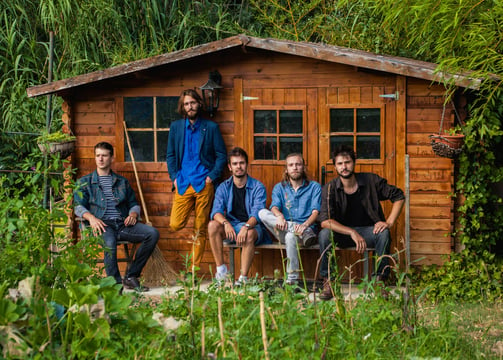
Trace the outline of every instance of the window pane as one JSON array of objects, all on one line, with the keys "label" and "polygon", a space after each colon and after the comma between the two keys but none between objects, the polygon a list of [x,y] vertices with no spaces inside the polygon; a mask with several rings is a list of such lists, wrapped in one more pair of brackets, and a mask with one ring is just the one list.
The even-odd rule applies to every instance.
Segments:
[{"label": "window pane", "polygon": [[171,123],[172,122],[182,117],[177,111],[178,101],[178,97],[157,97],[156,100],[157,124],[157,128],[169,128]]},{"label": "window pane", "polygon": [[354,148],[353,137],[351,136],[331,136],[330,139],[330,156],[333,157],[333,154],[336,147],[342,145],[346,145],[351,147]]},{"label": "window pane", "polygon": [[254,142],[254,158],[257,160],[271,160],[276,159],[276,150],[277,142],[276,138],[270,137],[255,137]]},{"label": "window pane", "polygon": [[126,123],[128,128],[153,128],[153,97],[125,97],[124,100],[124,119]]},{"label": "window pane", "polygon": [[380,159],[380,136],[358,136],[356,142],[357,140],[356,148],[357,158],[362,159]]},{"label": "window pane", "polygon": [[288,154],[293,153],[303,153],[303,138],[301,137],[281,137],[280,140],[280,160],[284,160]]},{"label": "window pane", "polygon": [[276,110],[254,110],[254,133],[277,133],[276,120]]},{"label": "window pane", "polygon": [[169,131],[158,131],[157,134],[157,146],[158,144],[157,151],[157,161],[160,162],[165,162],[166,160],[167,150],[167,146]]},{"label": "window pane", "polygon": [[[128,132],[134,156],[136,162],[150,162],[154,161],[154,140],[152,131],[130,131]],[[126,140],[124,143],[125,161],[131,161],[131,158]]]},{"label": "window pane", "polygon": [[287,133],[302,134],[303,122],[302,114],[302,110],[282,110],[279,112],[280,124],[280,133]]},{"label": "window pane", "polygon": [[380,109],[357,109],[357,132],[380,132]]},{"label": "window pane", "polygon": [[354,132],[354,109],[330,109],[330,132]]}]

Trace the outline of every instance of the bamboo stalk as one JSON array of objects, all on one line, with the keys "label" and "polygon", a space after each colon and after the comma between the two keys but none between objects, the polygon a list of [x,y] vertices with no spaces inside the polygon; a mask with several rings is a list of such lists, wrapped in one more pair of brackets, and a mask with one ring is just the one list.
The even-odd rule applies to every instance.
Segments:
[{"label": "bamboo stalk", "polygon": [[225,357],[226,357],[225,345],[224,328],[222,317],[222,304],[221,299],[222,298],[218,297],[218,317],[221,340],[221,344],[224,358]]},{"label": "bamboo stalk", "polygon": [[264,349],[265,359],[269,360],[268,346],[268,342],[266,330],[265,317],[265,313],[264,296],[262,290],[259,294],[260,306],[260,316],[262,335],[262,339],[264,347]]},{"label": "bamboo stalk", "polygon": [[205,356],[205,322],[203,319],[202,323],[201,334],[201,358],[204,358]]}]

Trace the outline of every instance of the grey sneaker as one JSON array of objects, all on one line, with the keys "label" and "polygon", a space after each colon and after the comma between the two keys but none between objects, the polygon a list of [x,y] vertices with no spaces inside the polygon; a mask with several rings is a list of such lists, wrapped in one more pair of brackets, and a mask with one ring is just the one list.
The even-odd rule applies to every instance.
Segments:
[{"label": "grey sneaker", "polygon": [[316,244],[317,242],[317,237],[312,228],[311,229],[310,227],[305,229],[303,234],[302,237],[302,241],[303,247],[310,247]]}]

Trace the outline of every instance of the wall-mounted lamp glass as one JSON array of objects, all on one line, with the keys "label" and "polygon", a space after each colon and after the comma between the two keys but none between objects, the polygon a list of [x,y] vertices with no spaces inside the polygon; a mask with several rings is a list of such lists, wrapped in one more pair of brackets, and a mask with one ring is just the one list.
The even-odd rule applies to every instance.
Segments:
[{"label": "wall-mounted lamp glass", "polygon": [[203,85],[200,88],[202,92],[203,99],[206,108],[210,116],[213,117],[219,106],[219,99],[220,95],[219,92],[221,88],[224,88],[220,85],[221,83],[221,74],[217,71],[210,72],[208,81]]}]

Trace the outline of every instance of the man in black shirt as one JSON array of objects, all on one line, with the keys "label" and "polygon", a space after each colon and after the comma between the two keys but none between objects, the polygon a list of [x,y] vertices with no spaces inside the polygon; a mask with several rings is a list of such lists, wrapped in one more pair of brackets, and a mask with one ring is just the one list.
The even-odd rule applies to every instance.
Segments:
[{"label": "man in black shirt", "polygon": [[208,234],[213,254],[217,265],[216,280],[223,281],[228,271],[223,259],[223,239],[234,241],[242,247],[241,256],[241,273],[236,285],[241,285],[247,281],[247,275],[252,262],[256,245],[271,241],[259,220],[258,212],[266,206],[266,190],[263,184],[247,174],[248,156],[243,149],[236,147],[229,154],[228,166],[232,176],[219,185],[217,189],[208,227]]},{"label": "man in black shirt", "polygon": [[[336,171],[339,176],[323,187],[321,209],[318,219],[321,223],[322,229],[319,234],[320,251],[322,258],[320,269],[320,274],[324,279],[324,286],[320,298],[324,300],[332,299],[333,295],[330,287],[328,253],[326,249],[334,243],[341,248],[356,246],[357,252],[363,253],[367,247],[375,247],[378,258],[389,253],[391,239],[389,230],[395,223],[401,212],[405,198],[402,190],[394,186],[388,184],[386,180],[373,173],[354,173],[355,159],[355,153],[351,147],[342,145],[335,150],[333,159]],[[376,275],[378,281],[384,281],[389,274],[388,258],[384,257],[379,263]],[[393,204],[390,214],[386,219],[379,201],[390,200]]]}]

